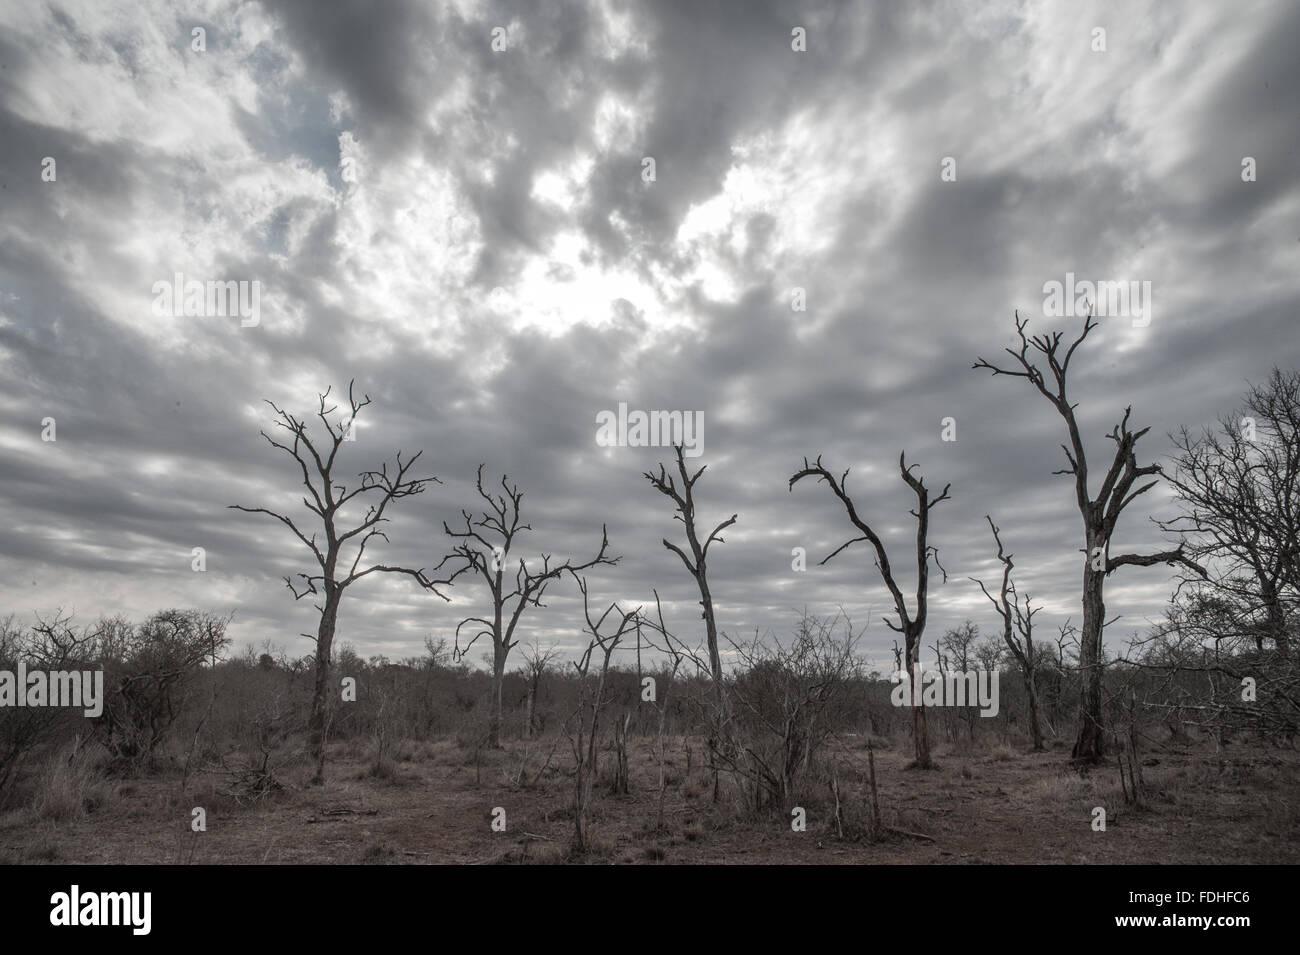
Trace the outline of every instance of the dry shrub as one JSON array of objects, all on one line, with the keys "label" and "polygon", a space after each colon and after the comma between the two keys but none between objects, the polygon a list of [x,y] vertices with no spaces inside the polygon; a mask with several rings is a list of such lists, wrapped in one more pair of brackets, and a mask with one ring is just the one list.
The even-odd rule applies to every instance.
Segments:
[{"label": "dry shrub", "polygon": [[54,752],[36,777],[29,808],[35,819],[57,822],[73,821],[103,808],[112,796],[112,791],[102,771],[102,759],[97,759],[87,748],[73,743]]}]

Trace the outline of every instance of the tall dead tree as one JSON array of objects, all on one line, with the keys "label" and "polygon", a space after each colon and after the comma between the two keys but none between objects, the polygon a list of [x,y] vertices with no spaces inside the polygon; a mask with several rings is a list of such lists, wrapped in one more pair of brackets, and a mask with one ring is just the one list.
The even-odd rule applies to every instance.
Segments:
[{"label": "tall dead tree", "polygon": [[[324,435],[311,436],[306,420],[266,400],[277,416],[273,424],[288,434],[280,441],[263,430],[260,434],[272,447],[294,458],[307,491],[301,502],[310,516],[302,528],[294,519],[267,508],[230,505],[232,509],[268,515],[284,524],[310,551],[319,569],[297,575],[301,582],[297,587],[292,577],[283,578],[297,600],[310,594],[323,597],[316,636],[303,634],[315,642],[315,681],[308,725],[311,753],[316,763],[316,782],[323,780],[325,737],[332,698],[331,687],[332,650],[340,607],[345,591],[358,580],[376,572],[395,573],[411,576],[425,589],[447,600],[438,587],[451,581],[430,579],[422,569],[364,563],[367,546],[376,538],[389,542],[382,526],[390,521],[385,514],[393,501],[422,493],[430,483],[440,483],[436,477],[414,478],[407,476],[423,452],[403,461],[399,450],[392,468],[384,461],[379,470],[361,471],[358,484],[349,490],[335,475],[338,455],[361,410],[372,402],[368,395],[358,400],[349,382],[347,418],[332,419],[339,407],[328,404],[330,389],[320,395],[316,416],[324,427]],[[354,511],[361,503],[368,505],[363,515]]]},{"label": "tall dead tree", "polygon": [[[1067,374],[1074,352],[1097,324],[1088,310],[1081,333],[1062,351],[1063,331],[1029,337],[1024,333],[1028,322],[1014,315],[1020,349],[1005,348],[1017,365],[1003,369],[979,357],[972,367],[988,369],[992,374],[1024,378],[1055,408],[1066,424],[1070,444],[1062,444],[1069,467],[1052,473],[1074,476],[1077,505],[1084,523],[1083,614],[1080,655],[1082,682],[1079,731],[1071,756],[1078,763],[1097,763],[1106,755],[1102,716],[1102,636],[1105,620],[1103,593],[1106,576],[1123,565],[1184,564],[1203,574],[1203,569],[1185,556],[1181,542],[1175,550],[1143,555],[1128,553],[1110,557],[1109,546],[1121,514],[1135,499],[1157,485],[1159,477],[1134,488],[1139,479],[1162,474],[1160,464],[1138,466],[1134,446],[1149,429],[1129,430],[1130,406],[1125,409],[1121,422],[1106,436],[1116,444],[1114,455],[1096,497],[1089,492],[1087,455],[1075,414],[1076,405],[1067,398]],[[1045,358],[1050,381],[1031,358],[1031,350]]]},{"label": "tall dead tree", "polygon": [[[906,466],[904,451],[899,458],[900,476],[917,497],[917,509],[909,511],[917,520],[915,561],[917,574],[914,614],[909,611],[902,591],[896,581],[883,541],[858,512],[844,485],[850,470],[845,470],[838,480],[822,464],[820,456],[811,466],[805,457],[804,466],[789,479],[789,489],[804,478],[812,476],[827,484],[844,506],[851,522],[862,534],[839,546],[821,561],[822,566],[854,543],[868,540],[875,550],[877,567],[894,601],[898,624],[885,617],[886,625],[903,635],[906,660],[912,689],[919,687],[921,675],[920,653],[922,636],[927,622],[929,563],[933,558],[946,583],[946,574],[937,559],[937,549],[928,543],[930,509],[949,498],[950,483],[932,501],[922,479],[910,473],[916,465]],[[932,764],[924,706],[918,703],[913,714],[915,761],[918,768],[930,768]]]},{"label": "tall dead tree", "polygon": [[[553,565],[549,555],[543,554],[541,568],[533,571],[521,557],[512,576],[507,571],[516,537],[521,531],[532,530],[531,525],[521,522],[520,505],[523,493],[503,475],[501,482],[503,493],[495,494],[486,490],[483,484],[483,465],[479,465],[475,488],[488,507],[476,517],[463,509],[464,530],[454,530],[444,522],[444,533],[457,542],[444,561],[452,561],[456,576],[468,572],[480,579],[487,589],[491,605],[490,616],[470,616],[460,621],[456,629],[455,654],[461,658],[480,637],[489,637],[493,650],[492,696],[486,745],[492,748],[500,747],[505,667],[510,652],[517,644],[516,629],[527,608],[544,606],[542,599],[549,585],[566,572],[577,574],[598,565],[615,565],[621,557],[605,557],[608,546],[606,528],[602,524],[602,537],[596,557],[576,565],[569,560]],[[480,627],[464,647],[459,644],[461,630],[468,625]]]},{"label": "tall dead tree", "polygon": [[701,541],[696,522],[694,487],[708,466],[703,465],[692,475],[688,475],[684,460],[684,448],[677,444],[674,448],[678,474],[677,479],[668,474],[661,463],[658,475],[644,471],[644,476],[655,489],[672,500],[677,508],[673,517],[684,525],[690,555],[666,538],[662,539],[664,547],[677,555],[694,579],[700,595],[713,693],[713,719],[708,743],[713,771],[713,797],[716,802],[720,795],[717,761],[718,747],[722,745],[722,734],[725,730],[726,710],[724,679],[718,643],[718,634],[713,602],[707,576],[707,553],[712,542],[726,543],[720,533],[738,520],[736,514],[721,522]]},{"label": "tall dead tree", "polygon": [[1003,640],[1020,667],[1025,683],[1029,709],[1030,725],[1034,750],[1040,751],[1044,748],[1039,716],[1039,706],[1036,682],[1038,658],[1033,642],[1033,618],[1041,609],[1032,606],[1030,595],[1024,594],[1023,605],[1012,579],[1013,555],[1005,552],[998,529],[989,515],[985,515],[997,546],[997,557],[1002,566],[1002,575],[998,595],[994,597],[980,580],[972,578],[1001,617]]}]

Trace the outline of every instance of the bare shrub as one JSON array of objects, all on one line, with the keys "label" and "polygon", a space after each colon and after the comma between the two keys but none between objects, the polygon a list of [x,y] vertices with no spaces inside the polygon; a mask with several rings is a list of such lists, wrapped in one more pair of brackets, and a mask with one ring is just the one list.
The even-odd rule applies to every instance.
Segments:
[{"label": "bare shrub", "polygon": [[732,680],[728,694],[734,705],[730,731],[735,745],[730,770],[745,782],[750,805],[756,810],[788,800],[817,763],[819,753],[830,734],[848,727],[852,691],[860,684],[861,664],[853,651],[863,631],[854,631],[851,620],[841,612],[828,621],[805,611],[797,623],[793,639],[784,645],[779,639],[761,640],[757,634],[747,643],[730,642],[745,669]]},{"label": "bare shrub", "polygon": [[[28,631],[16,624],[12,614],[0,622],[0,669],[14,671],[21,660],[30,668],[48,671],[91,668],[98,634],[103,630],[105,622],[77,631],[71,624],[71,616],[59,611],[47,619],[37,618],[36,624]],[[83,718],[82,711],[43,706],[39,707],[0,707],[0,806],[4,805],[29,756],[61,739],[69,739]]]},{"label": "bare shrub", "polygon": [[152,767],[156,749],[184,710],[195,677],[206,660],[214,663],[230,641],[224,634],[229,619],[195,610],[167,610],[155,614],[138,627],[121,626],[101,631],[97,644],[105,674],[104,715],[95,723],[98,737],[113,758],[114,768],[127,774]]},{"label": "bare shrub", "polygon": [[30,808],[32,815],[38,820],[64,822],[79,819],[103,807],[111,796],[111,792],[93,753],[77,740],[53,753],[37,775]]}]

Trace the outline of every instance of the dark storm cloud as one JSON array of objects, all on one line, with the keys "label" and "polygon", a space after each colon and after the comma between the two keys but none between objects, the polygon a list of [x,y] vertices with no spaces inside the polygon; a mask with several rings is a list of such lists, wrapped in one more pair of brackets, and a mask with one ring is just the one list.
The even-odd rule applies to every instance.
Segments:
[{"label": "dark storm cloud", "polygon": [[[868,651],[883,665],[892,636],[879,621],[892,607],[861,544],[821,568],[816,563],[851,535],[842,508],[822,485],[786,487],[806,453],[848,477],[859,507],[879,524],[910,593],[913,528],[898,467],[904,448],[935,493],[952,482],[952,499],[933,512],[935,541],[950,581],[935,583],[927,641],[968,616],[989,624],[972,577],[996,570],[984,514],[992,514],[1051,628],[1076,615],[1082,541],[1063,462],[1064,423],[1023,381],[970,370],[976,356],[1008,360],[1014,308],[1031,321],[1030,332],[1079,325],[1042,314],[1043,284],[1072,270],[1082,278],[1151,280],[1156,291],[1151,327],[1134,330],[1126,318],[1104,320],[1078,355],[1072,383],[1093,461],[1104,461],[1106,434],[1131,402],[1145,462],[1169,451],[1163,434],[1230,409],[1271,364],[1296,364],[1296,236],[1277,224],[1297,197],[1293,10],[1267,10],[1241,42],[1215,54],[1230,64],[1193,110],[1177,99],[1188,75],[1181,45],[1162,43],[1153,54],[1127,38],[1147,36],[1145,18],[1100,7],[1116,51],[1081,63],[1061,61],[1081,81],[1101,83],[1095,102],[1065,100],[1031,64],[1051,35],[1016,6],[976,21],[960,6],[637,3],[435,7],[423,4],[269,2],[265,36],[220,13],[212,24],[232,50],[251,31],[242,58],[189,62],[228,102],[224,139],[207,150],[163,135],[169,125],[95,128],[92,115],[36,107],[64,88],[85,90],[83,72],[125,69],[149,113],[189,122],[158,72],[179,84],[187,71],[151,54],[123,14],[102,38],[74,6],[49,27],[48,48],[0,33],[0,501],[18,532],[5,538],[6,601],[15,610],[124,611],[139,616],[168,603],[235,611],[237,637],[307,651],[297,634],[314,628],[309,601],[294,603],[280,578],[307,568],[305,552],[278,523],[226,509],[232,502],[303,512],[294,464],[257,435],[272,422],[263,397],[305,416],[327,383],[336,393],[353,377],[373,399],[340,471],[349,479],[399,450],[423,450],[419,471],[438,477],[424,494],[400,503],[374,557],[432,569],[447,547],[441,524],[477,507],[475,469],[494,487],[504,472],[523,489],[529,560],[591,554],[606,523],[619,566],[592,573],[593,599],[648,603],[658,587],[672,626],[698,630],[698,594],[662,542],[681,530],[643,475],[671,456],[663,449],[595,445],[596,412],[629,406],[704,412],[703,520],[740,514],[709,559],[719,614],[727,633],[786,632],[797,609],[871,613]],[[341,638],[364,653],[416,654],[426,632],[449,636],[478,591],[458,586],[449,605],[408,584],[376,575],[358,584],[342,613]],[[152,284],[198,248],[221,276],[256,278],[265,286],[263,325],[147,317]],[[737,220],[690,242],[678,238],[689,212],[720,193],[740,163],[735,148],[803,130],[795,155],[823,177],[726,213]],[[474,222],[474,259],[464,282],[443,280],[449,262],[420,260],[414,187],[437,172]],[[485,300],[493,286],[526,289],[526,271],[598,305],[606,323],[522,329]],[[1170,588],[1167,568],[1126,568],[1107,589],[1122,631],[1157,613]],[[575,646],[581,607],[570,584],[557,585],[524,636]],[[540,175],[590,158],[592,170],[573,203],[548,202],[533,193]],[[1125,518],[1118,543],[1127,551],[1160,545],[1156,495]],[[340,134],[354,135],[370,168],[354,193],[338,174]],[[607,96],[631,109],[635,136],[598,129]],[[639,277],[651,294],[598,284],[602,267]],[[732,280],[734,295],[689,277],[709,261]],[[816,225],[817,253],[788,239],[801,214]],[[415,270],[413,290],[386,291],[393,260]],[[576,262],[552,257],[563,232],[587,241]],[[790,27],[808,27],[809,53],[790,52]],[[1257,156],[1261,180],[1240,182],[1240,157]],[[492,27],[511,26],[512,49],[490,49]],[[41,184],[40,160],[54,154],[59,184]],[[39,441],[40,419],[57,418],[59,442]],[[958,158],[958,181],[939,181],[939,160]],[[208,549],[208,571],[190,571],[190,548]],[[1205,19],[1181,43],[1213,44]],[[809,310],[790,310],[792,285],[808,290]],[[808,572],[791,571],[791,548],[807,548]],[[941,419],[957,419],[957,442],[940,441]],[[641,157],[654,156],[658,180],[641,182]],[[180,223],[154,218],[179,203]]]}]

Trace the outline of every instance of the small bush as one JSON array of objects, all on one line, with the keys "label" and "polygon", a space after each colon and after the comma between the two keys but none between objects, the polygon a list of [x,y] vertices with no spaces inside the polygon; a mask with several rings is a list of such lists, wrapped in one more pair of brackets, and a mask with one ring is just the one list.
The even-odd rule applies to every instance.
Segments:
[{"label": "small bush", "polygon": [[84,747],[68,746],[56,752],[38,774],[30,808],[36,819],[59,822],[75,820],[100,809],[109,801],[111,794],[99,766]]}]

